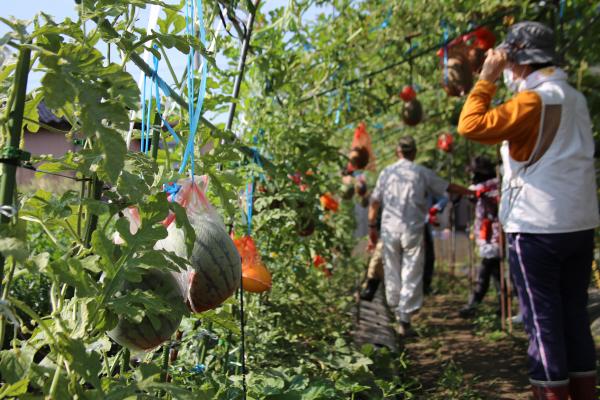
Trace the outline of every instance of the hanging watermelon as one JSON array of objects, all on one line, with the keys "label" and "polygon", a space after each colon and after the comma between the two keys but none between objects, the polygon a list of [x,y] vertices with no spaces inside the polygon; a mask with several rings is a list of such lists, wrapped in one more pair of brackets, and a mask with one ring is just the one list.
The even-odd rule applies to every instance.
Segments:
[{"label": "hanging watermelon", "polygon": [[245,291],[256,293],[261,293],[270,290],[272,285],[272,278],[270,273],[262,261],[254,241],[251,236],[246,235],[242,237],[234,239],[234,243],[242,259],[242,286]]},{"label": "hanging watermelon", "polygon": [[[183,182],[175,200],[186,209],[189,221],[195,232],[196,237],[189,263],[189,269],[174,273],[190,308],[194,312],[203,312],[217,307],[233,294],[239,286],[241,277],[241,261],[235,245],[227,233],[221,219],[204,194],[208,181],[207,177],[197,177],[193,180],[187,180]],[[185,242],[185,232],[171,221],[167,226],[168,237],[157,242],[154,248],[171,251],[183,258],[187,257]],[[198,182],[203,184],[202,188],[198,187]]]},{"label": "hanging watermelon", "polygon": [[453,148],[453,136],[449,133],[443,133],[439,135],[437,142],[437,148],[447,153],[448,153],[452,152]]},{"label": "hanging watermelon", "polygon": [[408,102],[414,100],[416,97],[416,93],[412,86],[408,85],[402,89],[402,90],[399,96],[404,102]]},{"label": "hanging watermelon", "polygon": [[362,169],[372,170],[376,170],[375,157],[372,148],[371,138],[366,129],[366,125],[364,122],[360,122],[354,132],[352,143],[352,149],[349,155],[349,163],[347,167],[348,171],[352,172],[356,170],[364,170]]},{"label": "hanging watermelon", "polygon": [[409,126],[414,126],[418,124],[422,121],[423,116],[423,112],[421,104],[418,99],[414,99],[410,101],[403,104],[402,117],[405,124]]},{"label": "hanging watermelon", "polygon": [[304,237],[311,236],[314,232],[316,228],[316,215],[317,209],[312,205],[308,206],[304,201],[300,200],[295,203],[289,205],[295,210],[297,214],[296,225],[296,230],[299,236]]},{"label": "hanging watermelon", "polygon": [[361,175],[356,181],[355,188],[356,193],[361,197],[366,195],[368,190],[368,187],[366,181],[365,182],[364,176]]},{"label": "hanging watermelon", "polygon": [[370,157],[369,152],[366,148],[361,146],[357,146],[352,148],[349,155],[349,164],[347,169],[352,172],[352,171],[365,169],[369,163]]},{"label": "hanging watermelon", "polygon": [[117,326],[106,334],[115,341],[134,352],[152,350],[170,338],[179,326],[185,310],[184,301],[175,278],[169,273],[153,269],[148,269],[142,273],[140,282],[126,282],[120,293],[137,291],[148,292],[166,301],[171,306],[151,315],[144,315],[138,323],[119,316]]},{"label": "hanging watermelon", "polygon": [[483,49],[476,47],[471,47],[468,51],[467,57],[471,71],[476,73],[480,72],[486,57],[486,53]]},{"label": "hanging watermelon", "polygon": [[449,96],[462,97],[470,91],[473,85],[473,76],[467,53],[468,50],[462,46],[459,48],[455,47],[454,51],[451,51],[446,66],[442,65],[443,69],[443,77],[442,82],[444,89]]},{"label": "hanging watermelon", "polygon": [[342,199],[347,200],[351,200],[355,193],[355,189],[354,185],[350,184],[343,184],[341,187],[341,195]]}]

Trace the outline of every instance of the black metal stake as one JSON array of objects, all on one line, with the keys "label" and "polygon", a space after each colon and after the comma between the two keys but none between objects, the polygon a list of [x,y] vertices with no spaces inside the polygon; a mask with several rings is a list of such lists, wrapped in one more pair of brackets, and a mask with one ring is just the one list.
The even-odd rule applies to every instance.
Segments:
[{"label": "black metal stake", "polygon": [[248,51],[257,8],[261,0],[256,0],[253,2],[254,10],[251,10],[249,18],[247,22],[246,30],[246,34],[243,41],[240,57],[238,64],[238,73],[235,80],[232,96],[234,100],[231,104],[225,130],[230,131],[232,126],[240,90],[243,79]]}]

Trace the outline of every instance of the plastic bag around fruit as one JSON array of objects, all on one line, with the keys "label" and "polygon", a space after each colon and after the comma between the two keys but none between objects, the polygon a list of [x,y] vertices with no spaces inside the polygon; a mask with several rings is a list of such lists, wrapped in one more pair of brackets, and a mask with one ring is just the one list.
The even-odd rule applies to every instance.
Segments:
[{"label": "plastic bag around fruit", "polygon": [[240,255],[242,262],[242,286],[245,291],[256,293],[261,293],[270,290],[272,286],[272,278],[270,273],[262,261],[255,243],[251,236],[245,234],[245,236],[234,238],[234,243]]},{"label": "plastic bag around fruit", "polygon": [[[371,138],[366,128],[366,124],[364,122],[360,122],[355,130],[352,142],[352,149],[351,153],[354,152],[363,159],[368,158],[367,160],[360,160],[359,165],[355,165],[357,161],[348,163],[347,170],[351,172],[353,171],[362,169],[374,171],[376,170],[376,161],[372,146]],[[365,153],[366,157],[362,156],[362,153]]]},{"label": "plastic bag around fruit", "polygon": [[[194,230],[196,237],[191,256],[186,268],[175,274],[175,278],[184,294],[189,308],[194,312],[203,312],[217,307],[233,294],[240,284],[241,276],[241,263],[239,254],[220,217],[205,195],[205,191],[208,185],[208,179],[205,175],[194,179],[188,179],[178,182],[182,186],[177,193],[172,196],[172,200],[184,207],[190,224]],[[173,224],[174,215],[170,215],[163,223],[167,227],[168,237],[156,243],[155,249],[162,249],[170,251],[183,258],[187,258],[184,230]]]},{"label": "plastic bag around fruit", "polygon": [[339,208],[339,202],[330,194],[332,193],[326,193],[320,196],[320,202],[323,209],[328,211],[337,212]]}]

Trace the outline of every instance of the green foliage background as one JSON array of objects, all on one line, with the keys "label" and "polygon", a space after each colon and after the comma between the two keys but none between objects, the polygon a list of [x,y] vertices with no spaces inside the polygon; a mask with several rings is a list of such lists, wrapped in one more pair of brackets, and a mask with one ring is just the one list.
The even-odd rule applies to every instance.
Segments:
[{"label": "green foliage background", "polygon": [[[576,86],[586,93],[595,123],[599,117],[598,74],[594,68],[600,56],[595,38],[600,32],[599,25],[585,26],[596,14],[597,2],[567,1],[561,24],[558,2],[476,1],[290,0],[287,5],[265,13],[259,8],[234,130],[240,138],[233,143],[221,123],[214,129],[202,124],[196,148],[211,149],[197,156],[196,173],[211,176],[209,196],[227,223],[243,234],[246,229],[240,192],[251,179],[265,190],[257,191],[253,235],[275,282],[271,293],[246,296],[248,388],[251,399],[387,398],[402,394],[408,399],[419,385],[407,376],[404,356],[368,347],[358,349],[350,344],[352,291],[361,275],[361,260],[352,258],[353,201],[342,202],[340,213],[328,213],[319,206],[319,196],[326,192],[339,193],[340,175],[357,121],[367,121],[380,168],[393,161],[396,138],[407,133],[417,137],[420,161],[460,181],[466,180],[463,166],[471,155],[494,151],[456,140],[457,146],[452,159],[434,148],[438,133],[453,130],[452,117],[460,106],[460,99],[447,98],[440,86],[442,71],[434,50],[414,59],[412,78],[408,63],[391,66],[406,57],[408,34],[417,33],[413,55],[443,42],[442,20],[448,23],[450,38],[487,20],[500,40],[510,20],[537,19],[556,27],[559,45],[568,47],[564,65]],[[29,22],[1,19],[13,29],[0,43],[18,49],[27,46],[33,50],[33,67],[43,73],[42,86],[28,95],[25,114],[29,131],[39,127],[36,105],[43,99],[53,112],[67,119],[73,128],[66,135],[85,139],[82,151],[42,160],[45,171],[67,173],[83,179],[80,190],[19,192],[19,216],[8,225],[0,226],[0,251],[8,257],[2,297],[4,323],[10,315],[20,320],[20,330],[6,324],[4,349],[0,353],[1,397],[97,399],[144,398],[232,399],[241,397],[239,302],[233,298],[217,310],[184,318],[181,340],[173,341],[180,355],[169,368],[170,382],[165,382],[161,348],[127,362],[127,353],[106,337],[119,315],[134,320],[170,306],[149,293],[118,294],[125,281],[136,281],[147,267],[172,271],[183,261],[172,254],[153,250],[154,243],[167,235],[160,222],[171,210],[192,244],[193,234],[180,206],[167,201],[161,184],[180,178],[171,167],[181,156],[182,146],[160,149],[157,159],[126,151],[124,136],[129,126],[129,110],[140,110],[140,94],[133,77],[125,70],[129,58],[149,47],[150,39],[160,46],[154,53],[164,59],[163,49],[175,48],[185,54],[192,45],[211,62],[204,115],[224,112],[228,106],[240,45],[234,37],[207,32],[217,51],[206,50],[196,39],[185,35],[181,5],[139,0],[81,0],[78,20],[56,21],[44,13]],[[411,129],[402,125],[398,91],[412,80],[427,114],[423,123]],[[134,26],[135,8],[159,3],[166,7],[156,32],[149,36]],[[15,59],[9,59],[0,70],[0,94],[3,98],[2,141],[7,141],[9,112],[6,108],[15,72]],[[138,206],[144,227],[133,236],[119,212],[130,205]],[[189,130],[187,110],[177,109],[171,117],[184,140]],[[334,275],[329,279],[310,264],[315,255],[323,255]],[[251,2],[218,1],[231,10],[252,10]],[[203,2],[207,21],[216,20],[216,0]],[[253,145],[263,154],[262,167],[249,161]],[[315,232],[306,238],[298,234],[307,221],[315,225]],[[303,191],[288,178],[299,172],[308,188]],[[114,245],[111,238],[116,231],[126,240],[123,246]],[[216,55],[230,60],[228,68],[218,69]],[[309,9],[318,11],[315,18],[302,18]],[[183,82],[181,71],[173,71],[174,81]],[[97,49],[104,46],[112,49],[105,55]]]}]

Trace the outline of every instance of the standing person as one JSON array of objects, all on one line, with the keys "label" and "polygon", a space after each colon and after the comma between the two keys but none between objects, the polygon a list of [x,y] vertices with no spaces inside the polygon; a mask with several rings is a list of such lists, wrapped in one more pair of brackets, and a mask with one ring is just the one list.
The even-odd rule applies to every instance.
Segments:
[{"label": "standing person", "polygon": [[[364,289],[360,292],[360,299],[367,301],[372,301],[381,281],[382,281],[384,276],[383,265],[383,257],[382,253],[383,244],[382,240],[378,240],[373,250],[368,262],[367,279]],[[376,228],[379,234],[381,227],[381,210],[380,210],[377,217]]]},{"label": "standing person", "polygon": [[413,162],[417,151],[415,140],[409,135],[400,139],[396,152],[399,160],[384,169],[379,176],[371,198],[369,213],[369,229],[370,247],[374,248],[379,238],[377,227],[377,215],[380,207],[383,206],[381,225],[381,237],[383,244],[384,276],[387,303],[394,311],[398,321],[397,332],[403,336],[411,333],[410,329],[411,315],[421,308],[423,297],[423,271],[424,251],[423,246],[425,218],[428,212],[427,205],[427,193],[441,197],[446,191],[459,194],[472,194],[467,188],[451,184],[440,178],[432,171]]},{"label": "standing person", "polygon": [[[596,399],[596,354],[586,307],[593,255],[594,231],[599,222],[594,163],[594,148],[589,111],[584,96],[568,84],[565,72],[555,66],[555,44],[552,30],[538,22],[522,22],[512,26],[500,48],[488,52],[479,80],[470,94],[461,113],[458,130],[464,137],[486,144],[503,143],[501,151],[504,171],[500,209],[500,219],[508,237],[510,266],[529,338],[529,375],[535,399],[563,399],[584,400]],[[507,86],[517,92],[513,98],[495,108],[490,108],[496,89],[495,82],[504,72]]]},{"label": "standing person", "polygon": [[494,165],[489,158],[482,156],[474,158],[471,164],[473,186],[469,188],[476,192],[477,200],[475,207],[474,233],[481,263],[478,269],[478,274],[475,289],[470,295],[468,304],[459,311],[459,315],[464,318],[474,316],[478,306],[483,300],[489,287],[490,279],[493,281],[497,294],[499,307],[501,307],[500,298],[501,283],[500,262],[500,224],[498,220],[498,182]]},{"label": "standing person", "polygon": [[[425,258],[424,265],[423,288],[424,295],[427,295],[431,293],[432,289],[433,276],[435,264],[435,251],[432,233],[432,226],[436,226],[439,225],[437,214],[442,212],[448,202],[448,199],[445,195],[429,208],[429,212],[426,218],[424,232]],[[432,204],[434,200],[433,196],[429,195],[428,198],[428,203]]]}]

